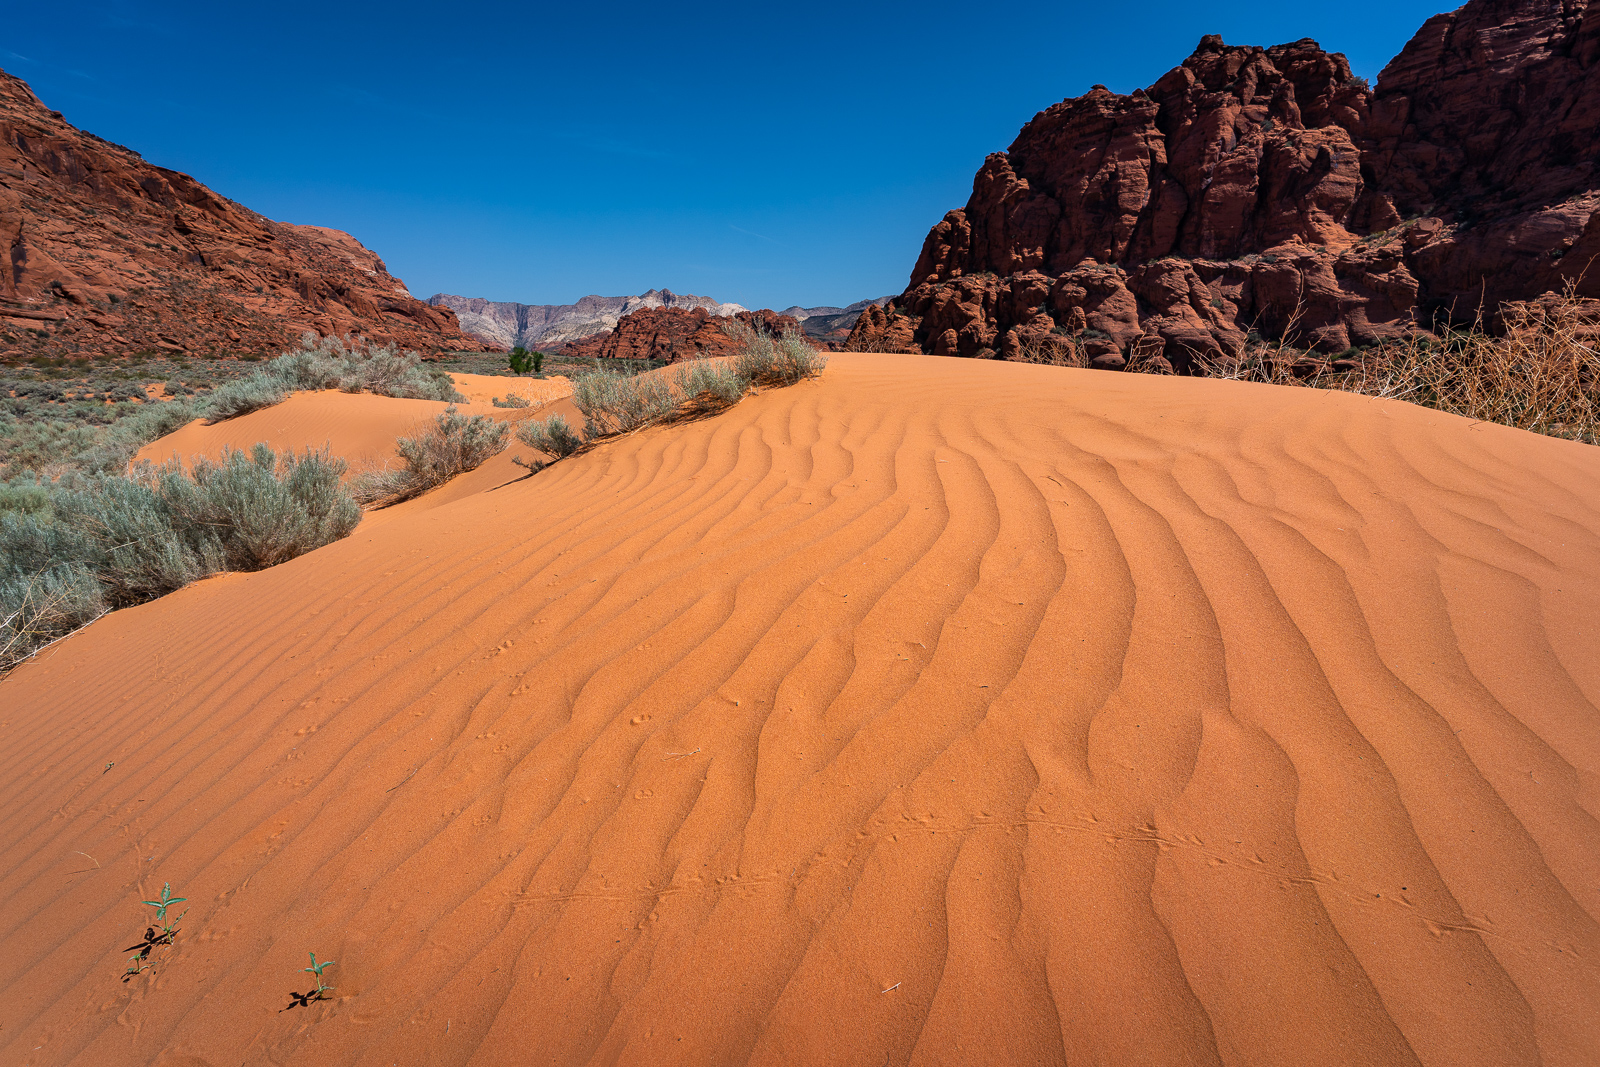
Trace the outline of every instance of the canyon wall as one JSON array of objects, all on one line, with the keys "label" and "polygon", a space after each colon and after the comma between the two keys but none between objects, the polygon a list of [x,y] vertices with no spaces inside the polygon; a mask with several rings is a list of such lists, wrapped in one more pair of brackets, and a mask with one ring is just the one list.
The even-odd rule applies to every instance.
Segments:
[{"label": "canyon wall", "polygon": [[1600,17],[1582,0],[1474,0],[1456,12],[1431,18],[1382,73],[1374,90],[1352,74],[1345,57],[1305,40],[1269,48],[1230,46],[1214,35],[1151,87],[1121,96],[1101,86],[1035,115],[1008,150],[987,157],[965,208],[951,211],[929,231],[906,290],[886,307],[865,309],[846,347],[1016,359],[1021,353],[1071,346],[1103,367],[1120,367],[1134,354],[1187,371],[1203,359],[1238,354],[1252,333],[1334,352],[1494,312],[1499,303],[1574,284],[1582,295],[1600,295],[1600,270],[1586,270],[1600,251],[1600,66]]},{"label": "canyon wall", "polygon": [[187,175],[147,163],[138,153],[75,128],[39,101],[26,83],[0,70],[0,359],[184,352],[199,355],[274,354],[308,330],[321,334],[358,334],[426,352],[482,346],[461,332],[454,312],[416,300],[373,252],[340,230],[275,222],[221,196]]}]

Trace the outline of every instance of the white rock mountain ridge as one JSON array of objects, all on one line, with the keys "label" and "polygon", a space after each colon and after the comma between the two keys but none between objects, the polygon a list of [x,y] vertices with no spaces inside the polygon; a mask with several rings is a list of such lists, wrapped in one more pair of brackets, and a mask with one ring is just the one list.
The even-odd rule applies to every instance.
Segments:
[{"label": "white rock mountain ridge", "polygon": [[[687,309],[702,308],[724,318],[747,309],[742,306],[692,294],[678,294],[666,289],[653,289],[641,295],[609,297],[591,295],[566,305],[534,305],[441,293],[430,297],[426,303],[454,310],[465,332],[502,347],[550,348],[612,329],[621,317],[641,308],[670,307]],[[862,301],[841,308],[828,306],[811,308],[791,307],[780,313],[810,324],[806,330],[819,336],[838,320],[848,329],[862,309],[870,305],[883,305],[890,297]]]}]

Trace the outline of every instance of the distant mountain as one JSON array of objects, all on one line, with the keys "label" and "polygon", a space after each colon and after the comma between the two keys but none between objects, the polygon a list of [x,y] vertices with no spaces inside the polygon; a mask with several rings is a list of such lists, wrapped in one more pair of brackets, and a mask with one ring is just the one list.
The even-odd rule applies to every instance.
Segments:
[{"label": "distant mountain", "polygon": [[845,307],[824,306],[808,308],[793,306],[779,312],[777,314],[790,316],[802,322],[811,317],[832,317],[848,313],[857,315],[868,306],[884,306],[894,297],[890,296],[875,299],[858,301]]},{"label": "distant mountain", "polygon": [[806,335],[819,340],[843,341],[847,338],[862,312],[867,308],[885,306],[894,297],[887,296],[874,299],[858,301],[842,308],[826,306],[809,308],[791,307],[778,313],[798,319]]},{"label": "distant mountain", "polygon": [[651,290],[641,295],[610,297],[589,295],[570,305],[531,305],[512,302],[499,302],[440,293],[428,299],[427,304],[452,309],[459,319],[463,330],[488,342],[505,347],[548,348],[611,330],[624,315],[645,308],[703,309],[715,316],[725,317],[748,310],[738,304],[722,303],[708,297],[675,294],[671,290]]}]

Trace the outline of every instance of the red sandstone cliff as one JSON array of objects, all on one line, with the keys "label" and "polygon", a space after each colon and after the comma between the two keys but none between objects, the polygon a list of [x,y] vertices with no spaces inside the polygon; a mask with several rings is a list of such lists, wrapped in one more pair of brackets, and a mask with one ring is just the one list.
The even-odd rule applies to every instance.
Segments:
[{"label": "red sandstone cliff", "polygon": [[374,253],[340,230],[273,222],[213,192],[185,174],[148,164],[137,153],[76,129],[42,104],[24,82],[0,71],[0,359],[37,355],[102,355],[151,351],[203,353],[275,352],[309,329],[322,334],[353,333],[423,351],[483,347],[462,333],[453,312],[414,299]]},{"label": "red sandstone cliff", "polygon": [[1583,295],[1600,295],[1600,268],[1583,272],[1600,250],[1600,10],[1588,13],[1586,0],[1474,0],[1457,12],[1432,18],[1382,73],[1375,92],[1351,74],[1345,58],[1306,40],[1267,49],[1227,46],[1214,36],[1149,89],[1122,96],[1100,87],[1043,111],[1025,126],[1009,150],[986,159],[965,209],[950,212],[930,231],[905,292],[886,309],[866,309],[847,347],[1013,357],[1025,346],[1073,345],[1104,366],[1120,366],[1134,349],[1187,369],[1197,356],[1238,353],[1251,330],[1332,351],[1381,340],[1549,290],[1578,277]]},{"label": "red sandstone cliff", "polygon": [[684,359],[730,354],[736,345],[724,329],[730,322],[740,322],[772,334],[803,333],[798,319],[766,310],[737,312],[730,316],[718,316],[700,307],[690,309],[658,307],[640,309],[623,316],[611,331],[567,343],[564,350],[567,354],[595,358],[659,359],[674,362]]}]

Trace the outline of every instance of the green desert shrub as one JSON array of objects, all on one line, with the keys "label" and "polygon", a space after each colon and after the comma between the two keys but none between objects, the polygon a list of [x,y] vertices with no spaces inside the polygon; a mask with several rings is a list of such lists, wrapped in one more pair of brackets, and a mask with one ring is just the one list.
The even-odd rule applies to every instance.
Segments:
[{"label": "green desert shrub", "polygon": [[210,394],[206,408],[207,421],[214,424],[278,404],[287,398],[290,388],[279,377],[263,373],[222,385]]},{"label": "green desert shrub", "polygon": [[128,475],[70,474],[55,482],[35,482],[49,497],[42,507],[0,509],[0,616],[7,619],[0,641],[8,650],[0,660],[2,670],[107,608],[142,603],[221,570],[260,570],[350,534],[361,512],[340,482],[346,463],[323,450],[279,455],[263,443],[248,451],[228,450],[216,462],[201,460],[188,473],[176,461],[160,466],[141,464]]},{"label": "green desert shrub", "polygon": [[20,475],[0,484],[0,512],[14,512],[26,514],[35,514],[47,511],[50,505],[50,487],[37,476],[30,473]]},{"label": "green desert shrub", "polygon": [[347,463],[324,450],[278,456],[267,444],[259,443],[250,451],[225,450],[217,463],[201,457],[186,474],[176,462],[143,473],[180,529],[215,531],[226,570],[251,571],[273,566],[347,535],[360,520],[360,510],[340,482]]},{"label": "green desert shrub", "polygon": [[318,338],[309,331],[302,336],[300,348],[289,351],[268,362],[251,375],[219,387],[207,399],[207,418],[214,423],[279,403],[292,391],[313,391],[337,388],[350,393],[366,392],[393,397],[459,402],[466,399],[456,391],[448,373],[439,368],[426,366],[415,351],[401,351],[392,345],[371,345],[338,337]]},{"label": "green desert shrub", "polygon": [[90,473],[122,473],[135,453],[147,444],[186,425],[201,415],[201,408],[192,401],[182,400],[141,405],[132,413],[120,419],[109,428],[94,446],[75,457],[73,466]]},{"label": "green desert shrub", "polygon": [[462,416],[453,405],[435,418],[432,426],[415,436],[399,438],[395,449],[404,466],[362,472],[352,481],[351,489],[355,499],[365,506],[383,507],[409,499],[446,482],[457,475],[474,469],[506,447],[509,428],[507,424],[483,415]]},{"label": "green desert shrub", "polygon": [[496,408],[528,408],[532,401],[514,392],[508,392],[504,398],[494,397],[491,402]]},{"label": "green desert shrub", "polygon": [[546,353],[536,350],[531,352],[520,346],[514,347],[508,358],[508,367],[516,375],[537,374],[541,372]]},{"label": "green desert shrub", "polygon": [[72,421],[53,418],[31,418],[24,415],[4,414],[0,416],[0,464],[12,471],[50,469],[67,458],[93,448],[102,433],[97,428]]},{"label": "green desert shrub", "polygon": [[516,430],[516,439],[526,446],[558,459],[574,454],[583,446],[584,438],[559,414],[554,414],[543,420],[526,420],[519,424]]},{"label": "green desert shrub", "polygon": [[573,383],[573,402],[586,419],[585,431],[589,438],[599,438],[634,430],[669,413],[677,406],[667,383],[655,376],[626,376],[601,370],[577,376]]}]

